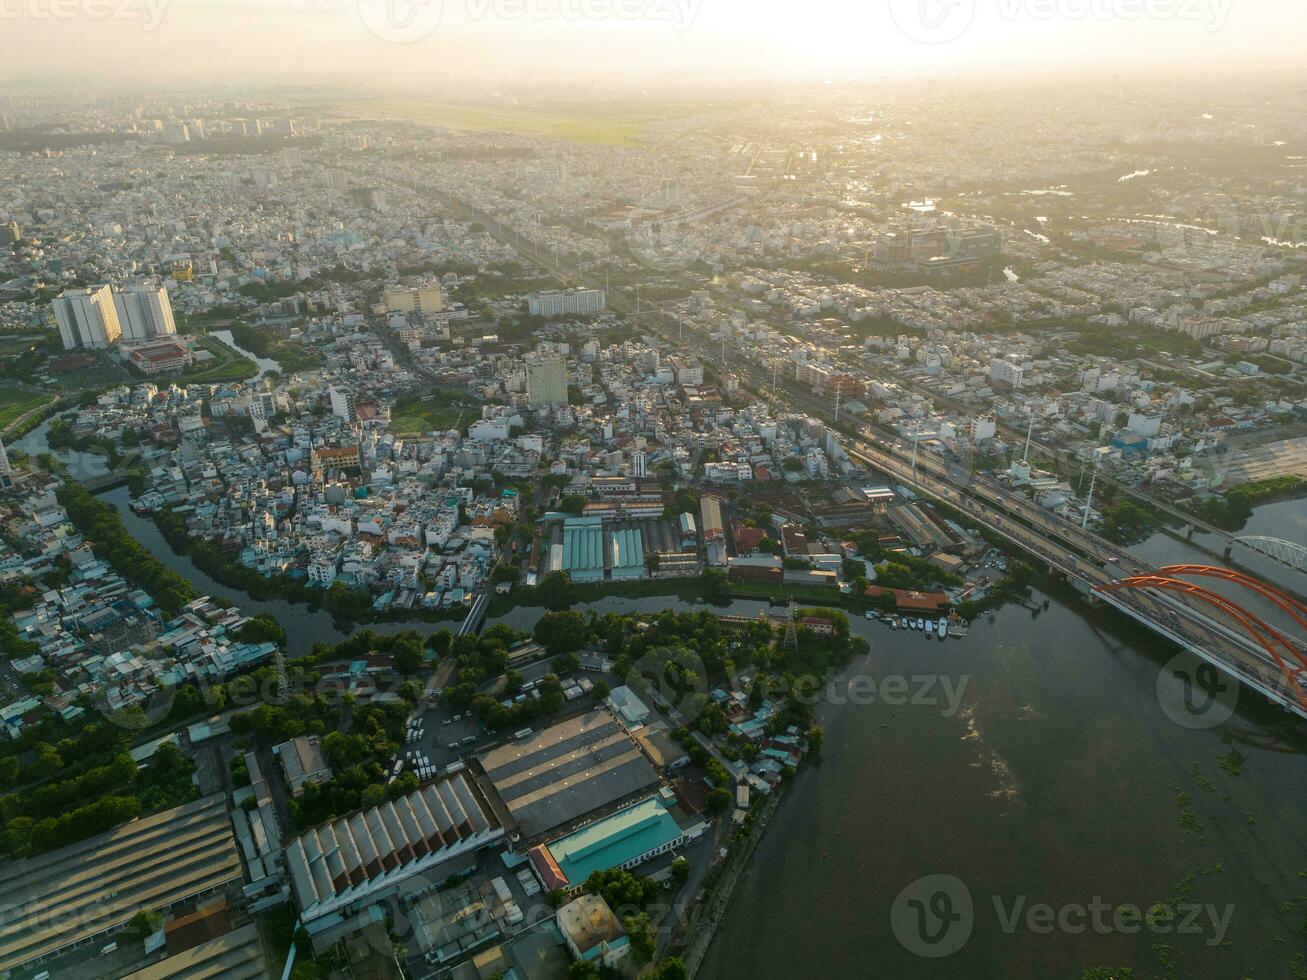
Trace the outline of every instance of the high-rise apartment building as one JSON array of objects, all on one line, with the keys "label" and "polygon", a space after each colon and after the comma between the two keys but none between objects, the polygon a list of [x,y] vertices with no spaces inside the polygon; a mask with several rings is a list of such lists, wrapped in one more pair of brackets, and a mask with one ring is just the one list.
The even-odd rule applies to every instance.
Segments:
[{"label": "high-rise apartment building", "polygon": [[435,284],[414,288],[399,287],[388,289],[384,292],[383,301],[388,311],[428,314],[442,311],[444,304],[443,290]]},{"label": "high-rise apartment building", "polygon": [[567,374],[565,360],[558,354],[551,352],[534,352],[526,357],[526,372],[528,404],[533,408],[567,403]]},{"label": "high-rise apartment building", "polygon": [[52,303],[64,349],[106,349],[117,343],[122,333],[111,287],[106,284],[88,288],[67,290]]},{"label": "high-rise apartment building", "polygon": [[357,413],[355,397],[353,392],[333,386],[328,387],[328,394],[333,415],[351,422],[357,420]]},{"label": "high-rise apartment building", "polygon": [[114,301],[123,340],[141,340],[176,334],[176,327],[168,294],[166,288],[144,285],[137,285],[114,291]]},{"label": "high-rise apartment building", "polygon": [[0,488],[10,488],[13,484],[13,473],[11,464],[2,440],[0,442]]},{"label": "high-rise apartment building", "polygon": [[606,292],[602,289],[580,289],[568,291],[549,291],[532,294],[528,297],[528,312],[533,315],[549,318],[571,315],[587,315],[602,312],[606,309]]}]

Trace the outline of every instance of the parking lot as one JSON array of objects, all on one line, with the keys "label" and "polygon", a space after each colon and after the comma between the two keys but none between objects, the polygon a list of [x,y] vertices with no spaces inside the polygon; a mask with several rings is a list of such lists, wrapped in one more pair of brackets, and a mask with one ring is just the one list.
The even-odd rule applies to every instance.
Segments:
[{"label": "parking lot", "polygon": [[[472,713],[455,709],[442,703],[420,707],[414,714],[422,734],[401,746],[398,757],[405,760],[404,771],[408,771],[423,758],[430,766],[433,778],[442,774],[452,764],[471,754],[479,752],[511,739],[514,733],[510,731],[487,733]],[[593,696],[587,691],[574,699],[565,701],[563,706],[553,717],[533,719],[529,727],[537,730],[593,705]],[[523,680],[524,688],[538,682],[553,670],[550,659],[542,659],[518,668]],[[602,679],[612,687],[622,682],[614,675],[579,668],[563,676],[564,684],[569,680],[594,682]],[[492,690],[498,681],[487,682],[485,690]],[[528,693],[517,696],[529,697]]]}]

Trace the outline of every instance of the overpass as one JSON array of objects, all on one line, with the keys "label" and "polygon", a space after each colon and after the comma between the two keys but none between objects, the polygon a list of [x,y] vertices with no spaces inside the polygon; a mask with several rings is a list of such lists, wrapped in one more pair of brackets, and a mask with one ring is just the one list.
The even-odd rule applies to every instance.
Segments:
[{"label": "overpass", "polygon": [[1193,583],[1175,585],[1178,576],[1167,572],[1206,569],[1203,574],[1237,582],[1288,610],[1282,603],[1290,603],[1295,621],[1307,632],[1307,607],[1285,594],[1241,573],[1201,566],[1178,566],[1160,571],[1106,540],[1041,508],[1026,497],[988,480],[950,472],[944,461],[918,454],[917,465],[892,448],[863,440],[854,442],[849,456],[890,475],[901,484],[953,507],[974,522],[1001,536],[1063,575],[1079,592],[1111,606],[1295,714],[1307,720],[1307,647],[1301,639],[1291,638],[1251,611]]},{"label": "overpass", "polygon": [[479,630],[485,618],[492,593],[488,590],[484,590],[477,593],[467,615],[456,633],[456,637],[474,636]]}]

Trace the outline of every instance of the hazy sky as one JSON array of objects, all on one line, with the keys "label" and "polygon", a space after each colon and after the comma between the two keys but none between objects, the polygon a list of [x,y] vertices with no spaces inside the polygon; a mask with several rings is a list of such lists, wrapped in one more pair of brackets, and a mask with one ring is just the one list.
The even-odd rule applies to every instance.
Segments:
[{"label": "hazy sky", "polygon": [[1307,40],[1307,3],[1302,0],[442,0],[394,0],[0,0],[0,77],[72,74],[167,78],[365,77],[379,83],[411,84],[414,80],[573,78],[616,73],[629,78],[790,76],[848,78],[981,70],[997,78],[1019,71],[1081,68],[1196,73],[1243,63],[1263,68],[1302,66]]}]

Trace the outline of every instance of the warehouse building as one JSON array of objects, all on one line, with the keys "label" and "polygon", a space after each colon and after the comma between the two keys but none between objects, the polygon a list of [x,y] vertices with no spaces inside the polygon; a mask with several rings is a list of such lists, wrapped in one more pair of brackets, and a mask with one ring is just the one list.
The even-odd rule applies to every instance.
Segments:
[{"label": "warehouse building", "polygon": [[242,879],[241,861],[223,796],[217,794],[125,824],[108,832],[31,859],[0,863],[0,907],[9,910],[0,937],[0,973],[15,970],[96,940],[126,925],[140,910],[163,911],[186,901],[240,887]]},{"label": "warehouse building", "polygon": [[191,980],[195,978],[214,978],[218,980],[265,980],[270,976],[264,956],[262,943],[256,923],[251,922],[239,928],[169,956],[159,962],[127,975],[123,980]]},{"label": "warehouse building", "polygon": [[657,773],[621,724],[605,711],[596,710],[550,727],[532,737],[496,748],[480,757],[480,763],[525,838],[534,838],[566,825],[579,818],[646,791],[659,782]]},{"label": "warehouse building", "polygon": [[[708,826],[701,821],[683,829],[669,809],[668,801],[656,795],[589,825],[533,851],[529,856],[542,877],[552,888],[575,888],[581,886],[593,872],[613,869],[630,869],[683,845],[701,834]],[[549,860],[540,851],[547,851]]]},{"label": "warehouse building", "polygon": [[562,546],[552,559],[551,571],[566,571],[574,583],[596,582],[608,579],[619,581],[646,578],[645,550],[641,527],[636,522],[611,522],[606,526],[603,518],[598,516],[565,518],[562,529]]},{"label": "warehouse building", "polygon": [[478,849],[503,838],[505,832],[466,776],[462,773],[375,808],[340,819],[305,834],[288,844],[285,854],[294,893],[304,924],[312,936],[344,923],[347,913],[357,912],[393,891],[401,882],[459,858],[470,859]]},{"label": "warehouse building", "polygon": [[603,550],[604,538],[601,518],[570,518],[565,520],[563,530],[562,570],[567,572],[575,583],[603,581],[605,564]]}]

